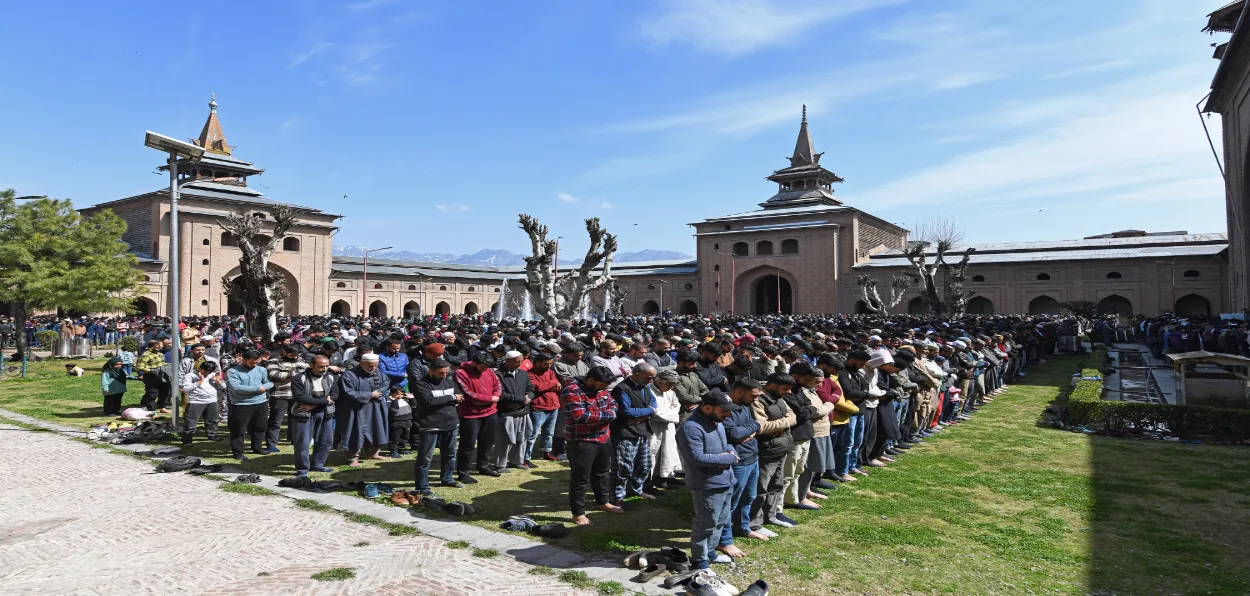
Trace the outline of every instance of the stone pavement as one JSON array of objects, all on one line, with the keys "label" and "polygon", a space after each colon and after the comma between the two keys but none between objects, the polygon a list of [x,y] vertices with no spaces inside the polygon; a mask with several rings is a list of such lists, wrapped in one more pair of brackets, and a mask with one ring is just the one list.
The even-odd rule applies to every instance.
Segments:
[{"label": "stone pavement", "polygon": [[[0,479],[0,594],[432,594],[561,595],[587,594],[547,576],[528,575],[529,566],[507,556],[476,558],[468,550],[447,549],[444,541],[427,535],[389,536],[385,529],[350,522],[340,515],[297,508],[289,498],[229,493],[218,489],[218,482],[181,473],[155,474],[149,462],[90,447],[53,432],[36,432],[0,423]],[[355,580],[323,582],[310,579],[312,573],[345,566],[356,570]],[[407,515],[406,511],[339,495],[316,495],[338,497]],[[473,528],[487,534],[510,537]]]}]

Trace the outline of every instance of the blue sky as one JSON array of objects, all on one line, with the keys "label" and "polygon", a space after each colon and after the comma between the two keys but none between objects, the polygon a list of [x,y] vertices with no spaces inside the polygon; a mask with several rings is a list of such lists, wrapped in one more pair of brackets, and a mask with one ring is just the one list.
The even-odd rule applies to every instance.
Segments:
[{"label": "blue sky", "polygon": [[763,176],[787,164],[804,102],[822,163],[847,180],[835,190],[846,203],[902,225],[937,216],[957,219],[974,243],[1071,238],[1122,229],[1224,231],[1223,185],[1193,105],[1206,94],[1215,67],[1203,17],[1223,0],[1057,0],[1029,3],[994,0],[699,0],[488,2],[365,0],[350,2],[217,2],[211,4],[30,2],[5,7],[5,51],[0,54],[0,187],[70,199],[83,206],[145,192],[165,184],[153,171],[162,159],[140,142],[145,128],[184,139],[198,135],[214,90],[226,135],[239,156],[267,170],[253,185],[276,199],[345,214],[334,242],[430,252],[471,252],[484,248],[528,249],[527,238],[514,226],[517,212],[534,213],[574,250],[585,248],[581,219],[598,215],[621,239],[622,250],[669,249],[694,252],[689,221],[753,209],[776,190]]}]

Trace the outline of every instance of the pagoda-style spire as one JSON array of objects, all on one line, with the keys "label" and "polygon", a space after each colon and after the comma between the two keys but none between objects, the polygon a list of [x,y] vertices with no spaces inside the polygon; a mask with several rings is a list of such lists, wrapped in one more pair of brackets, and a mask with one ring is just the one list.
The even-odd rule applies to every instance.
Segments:
[{"label": "pagoda-style spire", "polygon": [[815,152],[813,143],[808,130],[807,113],[806,105],[804,104],[802,110],[802,119],[800,129],[793,156],[789,158],[792,167],[807,165],[818,165],[821,154]]},{"label": "pagoda-style spire", "polygon": [[229,155],[233,151],[227,142],[217,115],[217,103],[215,99],[215,92],[213,92],[209,103],[210,113],[198,138],[194,143],[207,151]]}]

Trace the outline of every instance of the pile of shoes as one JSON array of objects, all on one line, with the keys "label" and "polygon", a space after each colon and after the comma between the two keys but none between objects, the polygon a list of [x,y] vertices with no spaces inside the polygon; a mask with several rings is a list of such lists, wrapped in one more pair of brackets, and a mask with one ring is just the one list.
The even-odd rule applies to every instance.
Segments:
[{"label": "pile of shoes", "polygon": [[156,472],[161,473],[175,472],[193,469],[201,465],[201,458],[186,456],[175,456],[162,461],[156,467]]},{"label": "pile of shoes", "polygon": [[277,483],[279,487],[303,489],[305,490],[310,489],[313,485],[313,481],[305,475],[280,479]]},{"label": "pile of shoes", "polygon": [[383,495],[393,495],[394,489],[391,485],[383,483],[358,483],[358,489],[361,495],[368,499],[373,499]]},{"label": "pile of shoes", "polygon": [[470,504],[462,501],[449,502],[436,496],[430,495],[422,498],[422,503],[428,508],[433,510],[440,511],[455,517],[463,517],[472,515],[476,512],[474,507]]},{"label": "pile of shoes", "polygon": [[195,475],[203,475],[222,471],[223,467],[221,464],[201,464],[186,471],[190,474]]},{"label": "pile of shoes", "polygon": [[505,530],[526,532],[532,535],[548,538],[558,538],[566,536],[570,533],[570,529],[562,523],[556,522],[550,522],[546,524],[540,524],[535,520],[527,516],[511,516],[508,520],[500,524],[500,528]]}]

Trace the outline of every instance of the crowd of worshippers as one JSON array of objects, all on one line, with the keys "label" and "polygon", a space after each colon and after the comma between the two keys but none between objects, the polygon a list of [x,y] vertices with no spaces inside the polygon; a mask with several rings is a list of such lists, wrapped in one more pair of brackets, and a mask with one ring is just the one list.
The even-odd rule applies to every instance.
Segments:
[{"label": "crowd of worshippers", "polygon": [[[538,460],[568,462],[569,510],[576,525],[588,525],[586,489],[599,510],[622,515],[624,499],[658,499],[669,489],[684,485],[693,495],[691,559],[696,568],[745,556],[734,539],[767,540],[798,523],[794,510],[818,510],[830,490],[888,465],[933,434],[966,421],[1035,363],[1053,354],[1065,319],[1047,316],[971,316],[949,321],[907,315],[891,317],[840,316],[632,317],[617,320],[547,324],[465,318],[343,320],[314,317],[288,321],[268,346],[241,332],[223,345],[215,332],[232,326],[197,320],[179,327],[188,349],[173,375],[186,405],[181,427],[183,442],[191,442],[201,421],[209,440],[219,440],[218,422],[227,419],[230,449],[236,458],[277,453],[284,421],[297,475],[326,471],[331,451],[341,452],[347,465],[414,455],[414,484],[418,492],[430,496],[434,486],[454,488],[533,468]],[[134,365],[143,371],[172,366],[167,337],[155,336]],[[103,381],[106,407],[119,407],[126,377],[120,358],[107,364]],[[144,406],[168,407],[170,388],[144,381]],[[442,456],[432,484],[430,474],[436,450]]]}]

